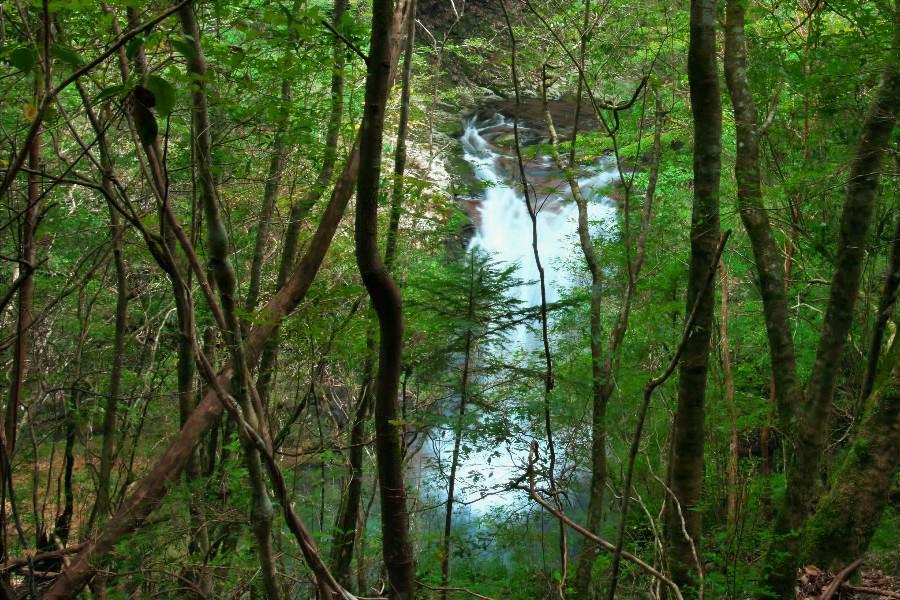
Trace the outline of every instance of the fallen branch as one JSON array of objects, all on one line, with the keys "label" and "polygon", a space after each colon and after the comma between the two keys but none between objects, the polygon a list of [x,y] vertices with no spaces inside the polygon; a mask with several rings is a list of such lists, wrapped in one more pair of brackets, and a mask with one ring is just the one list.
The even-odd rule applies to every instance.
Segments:
[{"label": "fallen branch", "polygon": [[456,587],[442,587],[429,585],[417,580],[416,584],[421,587],[434,591],[449,592],[456,592],[465,593],[481,600],[494,600],[493,598],[477,593],[466,588]]},{"label": "fallen branch", "polygon": [[835,577],[819,598],[819,600],[830,600],[837,592],[841,586],[841,584],[862,564],[862,559],[857,559],[841,570]]},{"label": "fallen branch", "polygon": [[856,586],[844,582],[840,584],[841,589],[856,593],[860,593],[879,596],[882,597],[895,598],[900,599],[900,593],[889,590],[885,590],[864,586]]}]

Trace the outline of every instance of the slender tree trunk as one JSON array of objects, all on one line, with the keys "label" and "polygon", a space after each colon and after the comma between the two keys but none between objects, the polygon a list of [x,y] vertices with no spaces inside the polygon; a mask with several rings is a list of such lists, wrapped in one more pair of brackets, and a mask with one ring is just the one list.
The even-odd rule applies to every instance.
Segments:
[{"label": "slender tree trunk", "polygon": [[698,579],[695,552],[699,552],[701,530],[701,514],[699,510],[704,474],[704,440],[705,400],[710,342],[713,325],[714,288],[704,289],[706,276],[716,265],[716,252],[719,239],[719,193],[722,117],[716,51],[715,1],[711,0],[691,0],[688,71],[694,128],[694,197],[691,230],[691,255],[688,278],[686,313],[690,311],[700,297],[693,329],[689,332],[679,366],[678,394],[670,469],[675,506],[668,510],[667,536],[673,581],[683,589],[703,585]]},{"label": "slender tree trunk", "polygon": [[[363,378],[354,418],[351,429],[349,456],[349,479],[340,511],[336,520],[331,560],[332,570],[337,581],[349,589],[352,583],[352,574],[351,570],[354,546],[360,515],[360,509],[362,494],[364,447],[367,420],[373,394],[373,379],[375,348],[374,335],[368,335],[367,340],[367,355],[363,370]],[[366,590],[360,589],[359,593],[364,594]]]},{"label": "slender tree trunk", "polygon": [[900,287],[900,216],[897,216],[889,265],[884,285],[879,301],[868,352],[866,368],[860,393],[860,407],[864,403],[873,390],[886,329],[898,299],[898,287]]},{"label": "slender tree trunk", "polygon": [[729,273],[724,259],[720,258],[719,265],[721,284],[721,304],[720,331],[722,362],[722,367],[726,405],[729,413],[730,436],[729,443],[729,457],[727,473],[727,524],[729,533],[734,533],[735,529],[738,503],[738,480],[739,476],[738,465],[738,444],[737,417],[734,400],[735,392],[735,387],[728,330],[730,289]]},{"label": "slender tree trunk", "polygon": [[[454,444],[451,459],[442,543],[441,562],[441,587],[446,588],[450,585],[451,541],[455,487],[461,447],[464,430],[464,421],[469,398],[469,386],[473,345],[472,333],[470,328],[465,335],[463,369],[460,386],[460,398],[457,422],[454,431]],[[474,256],[471,260],[467,315],[467,323],[472,323],[474,316],[476,274]],[[446,600],[448,593],[445,589],[441,593],[441,597]]]},{"label": "slender tree trunk", "polygon": [[[591,477],[587,516],[587,530],[598,534],[602,521],[604,496],[607,474],[606,445],[607,436],[606,411],[612,388],[610,379],[612,362],[604,351],[602,321],[603,272],[590,234],[588,204],[579,185],[574,163],[571,159],[568,165],[564,164],[557,150],[558,137],[550,113],[545,89],[544,96],[544,114],[550,134],[551,153],[558,167],[565,175],[578,210],[578,233],[581,250],[591,278],[590,315],[591,386],[592,394],[591,431]],[[586,539],[579,555],[574,586],[579,598],[593,598],[592,569],[598,551],[597,545]],[[576,110],[580,107],[581,85],[579,85]]]},{"label": "slender tree trunk", "polygon": [[752,245],[763,304],[773,377],[774,399],[781,431],[787,433],[794,429],[794,413],[799,405],[801,389],[798,380],[794,347],[789,320],[783,259],[775,240],[762,195],[759,161],[759,138],[757,109],[747,79],[747,62],[745,42],[745,3],[740,0],[729,0],[726,9],[725,62],[726,80],[735,114],[736,142],[735,172],[739,213]]},{"label": "slender tree trunk", "polygon": [[[284,243],[276,281],[276,289],[281,289],[289,277],[295,266],[300,229],[305,218],[309,211],[321,198],[332,178],[337,158],[337,151],[343,112],[344,90],[344,70],[346,50],[341,40],[335,37],[333,44],[333,60],[331,90],[331,104],[322,163],[318,176],[312,187],[302,199],[292,205],[284,238]],[[257,384],[257,388],[262,406],[268,407],[277,359],[280,340],[280,328],[276,327],[272,336],[265,346],[260,363]],[[336,27],[340,27],[347,9],[347,0],[334,0],[333,18]]]},{"label": "slender tree trunk", "polygon": [[[125,261],[121,241],[124,234],[124,227],[115,208],[110,204],[110,230],[112,239],[117,290],[113,352],[107,399],[104,414],[100,466],[98,478],[97,499],[94,509],[95,518],[105,520],[110,510],[110,497],[111,475],[115,443],[118,431],[116,427],[124,359],[128,311],[129,294]],[[101,153],[101,164],[104,169],[102,185],[109,197],[115,196],[112,182],[113,166],[107,151],[108,147],[104,138],[98,145]],[[100,126],[98,134],[104,130]]]},{"label": "slender tree trunk", "polygon": [[402,205],[405,187],[404,177],[407,159],[407,142],[411,87],[411,80],[416,23],[416,0],[410,0],[410,16],[407,20],[403,67],[401,75],[401,87],[400,110],[394,166],[394,178],[392,194],[389,226],[385,249],[385,267],[389,272],[393,271],[396,254],[400,218],[402,214]]},{"label": "slender tree trunk", "polygon": [[[229,258],[229,244],[227,232],[219,213],[217,187],[213,176],[211,138],[205,82],[207,70],[200,37],[200,32],[192,6],[188,5],[178,11],[183,31],[193,43],[193,51],[188,60],[188,71],[194,78],[192,97],[193,126],[200,195],[206,221],[210,269],[218,286],[226,328],[223,333],[230,352],[233,372],[232,391],[240,406],[245,420],[257,431],[265,431],[264,416],[258,411],[251,399],[252,385],[246,360],[243,337],[237,315],[237,288],[235,274]],[[248,440],[242,440],[245,460],[251,483],[251,525],[256,541],[260,562],[262,580],[268,600],[277,600],[282,596],[277,577],[272,539],[272,524],[274,513],[258,449]]]},{"label": "slender tree trunk", "polygon": [[276,129],[269,169],[264,189],[263,200],[258,219],[257,232],[251,266],[249,287],[244,306],[245,314],[250,315],[255,311],[259,297],[263,264],[268,241],[269,231],[276,201],[278,197],[288,146],[286,139],[290,114],[291,94],[291,81],[286,78],[282,81],[280,99],[282,104],[281,113],[276,124]]},{"label": "slender tree trunk", "polygon": [[[507,9],[505,1],[501,0],[501,6],[504,16],[510,41],[511,61],[511,69],[515,98],[515,106],[513,120],[513,132],[519,178],[526,207],[531,223],[531,239],[534,262],[539,275],[541,332],[543,345],[544,367],[543,378],[544,382],[543,399],[545,433],[547,437],[547,449],[549,457],[548,476],[551,489],[556,489],[556,454],[552,423],[551,395],[554,385],[553,364],[549,338],[549,328],[545,272],[540,256],[538,244],[537,201],[532,202],[524,161],[522,156],[519,132],[519,115],[521,99],[517,62],[517,41]],[[559,521],[559,532],[560,575],[557,590],[558,595],[563,598],[568,572],[567,532],[565,524]],[[554,494],[559,510],[559,497]]]},{"label": "slender tree trunk", "polygon": [[[41,142],[41,131],[39,127],[32,140],[28,151],[27,162],[30,171],[27,180],[27,203],[20,228],[20,259],[24,276],[18,291],[16,327],[16,336],[13,348],[13,361],[1,443],[5,444],[5,452],[11,465],[15,451],[19,411],[24,399],[33,321],[34,270],[36,261],[35,239],[41,202],[40,170]],[[14,492],[8,488],[8,476],[5,463],[0,463],[0,499],[4,500],[0,512],[0,558],[6,558],[6,494],[1,492],[8,491],[11,496]],[[36,97],[41,95],[41,74],[36,77]]]},{"label": "slender tree trunk", "polygon": [[366,167],[360,170],[357,187],[357,206],[355,228],[355,241],[357,264],[379,320],[379,365],[376,383],[375,412],[376,447],[382,516],[383,555],[388,577],[389,597],[398,600],[411,600],[414,595],[414,564],[409,537],[409,522],[403,466],[402,425],[398,399],[403,333],[403,316],[400,291],[381,259],[378,247],[377,224],[377,206],[379,193],[385,108],[396,58],[392,51],[392,38],[398,37],[409,5],[399,1],[395,10],[390,0],[374,0],[373,5],[372,27],[366,84],[364,117],[360,134],[360,163]]}]

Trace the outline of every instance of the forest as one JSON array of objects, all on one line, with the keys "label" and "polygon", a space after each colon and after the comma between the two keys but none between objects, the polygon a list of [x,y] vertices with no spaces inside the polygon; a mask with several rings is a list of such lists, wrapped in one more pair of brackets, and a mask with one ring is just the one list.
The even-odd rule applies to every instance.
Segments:
[{"label": "forest", "polygon": [[0,599],[497,600],[887,600],[900,595],[900,202],[900,0],[1,0],[0,19]]}]

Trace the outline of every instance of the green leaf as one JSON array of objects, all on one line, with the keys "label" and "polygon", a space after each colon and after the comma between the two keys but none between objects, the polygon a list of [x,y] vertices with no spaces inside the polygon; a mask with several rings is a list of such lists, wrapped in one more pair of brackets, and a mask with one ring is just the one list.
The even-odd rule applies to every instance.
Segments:
[{"label": "green leaf", "polygon": [[184,56],[189,59],[193,58],[195,54],[193,44],[189,41],[183,38],[175,38],[169,40],[170,45],[176,50]]},{"label": "green leaf", "polygon": [[147,84],[147,89],[153,93],[156,101],[155,107],[158,113],[162,116],[168,116],[174,107],[175,103],[175,90],[173,86],[161,77],[152,74],[148,79]]},{"label": "green leaf", "polygon": [[29,47],[19,47],[11,52],[9,59],[10,64],[24,73],[27,74],[33,69],[37,59],[36,55],[33,49]]},{"label": "green leaf", "polygon": [[51,54],[60,61],[73,67],[77,68],[84,64],[84,58],[77,52],[74,49],[59,45],[54,45],[51,49]]},{"label": "green leaf", "polygon": [[115,97],[120,96],[125,89],[125,85],[121,84],[110,86],[101,90],[97,97],[95,101],[98,102],[109,99]]},{"label": "green leaf", "polygon": [[126,56],[128,60],[133,60],[137,56],[141,49],[144,41],[142,37],[139,36],[134,38],[127,43],[126,48]]}]

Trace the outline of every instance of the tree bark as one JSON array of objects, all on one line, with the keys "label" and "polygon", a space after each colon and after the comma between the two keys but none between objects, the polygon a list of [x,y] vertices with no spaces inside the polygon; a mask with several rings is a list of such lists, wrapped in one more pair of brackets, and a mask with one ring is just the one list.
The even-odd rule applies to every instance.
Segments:
[{"label": "tree bark", "polygon": [[[768,584],[780,597],[789,597],[792,593],[796,555],[799,551],[800,540],[799,535],[817,497],[820,461],[827,439],[827,421],[841,360],[851,326],[865,257],[865,244],[875,206],[882,161],[890,144],[891,134],[897,119],[897,107],[900,103],[900,72],[895,61],[889,61],[866,117],[853,159],[843,210],[837,257],[816,357],[807,387],[802,416],[798,421],[786,473],[787,486],[784,503],[776,520],[775,531],[783,539],[773,560]],[[894,43],[900,42],[900,10],[894,10]]]},{"label": "tree bark", "polygon": [[868,351],[866,368],[860,393],[860,406],[864,403],[871,393],[873,389],[877,373],[880,356],[888,321],[897,302],[898,290],[900,286],[900,214],[896,218],[896,222],[889,265],[884,286],[880,297],[875,321]]},{"label": "tree bark", "polygon": [[731,351],[728,331],[729,315],[730,283],[730,274],[724,260],[720,258],[719,265],[721,284],[721,305],[720,330],[722,365],[725,398],[729,416],[730,433],[729,446],[729,455],[726,484],[727,510],[727,530],[730,534],[735,532],[736,520],[738,505],[738,480],[739,476],[738,463],[738,442],[737,415],[735,405],[735,384],[732,368]]},{"label": "tree bark", "polygon": [[781,432],[788,433],[795,428],[794,414],[801,399],[801,389],[798,380],[795,353],[789,320],[783,257],[778,248],[763,200],[760,174],[758,141],[759,137],[757,108],[747,80],[747,62],[745,40],[745,3],[740,0],[728,0],[726,10],[725,47],[725,74],[735,116],[736,142],[735,174],[737,185],[737,199],[740,215],[752,245],[762,299],[774,388],[774,400]]},{"label": "tree bark", "polygon": [[[534,261],[539,276],[540,296],[540,316],[544,363],[543,381],[544,385],[543,396],[544,423],[549,460],[548,469],[548,478],[551,489],[556,489],[556,454],[552,423],[551,393],[554,387],[553,362],[549,338],[549,329],[545,271],[540,256],[538,243],[537,200],[533,205],[521,149],[519,130],[519,115],[521,104],[521,97],[517,62],[518,56],[517,41],[505,2],[501,0],[500,4],[504,17],[510,42],[511,73],[513,82],[515,104],[513,119],[513,133],[518,172],[524,201],[531,223],[531,242]],[[560,575],[558,582],[557,593],[563,597],[568,573],[568,555],[567,532],[564,524],[560,521],[559,528]],[[558,508],[562,509],[558,495],[553,494]]]},{"label": "tree bark", "polygon": [[[787,549],[788,560],[776,561],[769,582],[776,592],[785,597],[791,594],[795,564],[791,556],[798,550],[798,535],[818,495],[819,466],[827,439],[827,421],[841,360],[851,326],[865,258],[865,244],[875,206],[882,161],[890,144],[891,134],[897,119],[897,108],[900,104],[900,72],[895,61],[889,61],[867,115],[852,163],[843,211],[836,264],[815,361],[807,388],[802,417],[797,424],[793,452],[789,457],[787,469],[785,501],[776,521],[776,533],[785,537],[781,549]],[[900,37],[900,11],[895,11],[895,41]]]},{"label": "tree bark", "polygon": [[365,109],[360,134],[360,161],[362,165],[357,184],[357,206],[355,224],[355,242],[357,265],[379,321],[379,360],[374,410],[376,437],[376,448],[382,517],[383,556],[388,576],[388,597],[398,600],[411,600],[414,596],[414,564],[409,537],[409,522],[403,466],[402,424],[398,398],[403,335],[403,315],[400,291],[381,259],[378,244],[377,209],[380,181],[385,108],[397,57],[391,40],[400,36],[409,3],[399,0],[395,8],[390,0],[374,0],[365,96]]},{"label": "tree bark", "polygon": [[[364,448],[366,424],[374,393],[373,380],[375,345],[374,335],[367,335],[367,354],[363,370],[363,379],[351,429],[349,456],[349,479],[342,504],[335,524],[334,541],[332,545],[331,566],[336,580],[345,587],[351,587],[352,574],[351,569],[357,528],[359,523],[362,493]],[[366,590],[360,589],[361,595]]]},{"label": "tree bark", "polygon": [[[98,478],[97,500],[94,510],[96,517],[104,521],[110,511],[110,483],[113,457],[117,431],[116,427],[124,359],[129,297],[126,266],[121,243],[124,227],[121,223],[116,209],[110,204],[110,227],[112,239],[117,290],[113,352],[107,399],[104,413],[100,467]],[[99,144],[101,151],[101,162],[106,171],[101,185],[105,186],[111,198],[114,192],[111,180],[112,174],[112,165],[106,150],[107,146],[105,141]]]},{"label": "tree bark", "polygon": [[[265,416],[251,401],[252,385],[246,360],[243,337],[237,313],[237,282],[230,258],[228,234],[220,215],[218,192],[212,169],[212,144],[206,90],[207,69],[200,36],[200,32],[192,5],[187,5],[178,11],[183,33],[193,42],[193,52],[187,59],[188,71],[192,78],[192,107],[194,144],[201,201],[206,221],[209,268],[217,283],[226,329],[223,334],[229,348],[233,374],[232,393],[239,403],[244,419],[257,431],[265,431]],[[281,592],[277,577],[272,538],[272,525],[274,513],[258,449],[248,440],[242,440],[244,455],[251,486],[251,525],[256,541],[264,589],[268,600],[280,600]]]},{"label": "tree bark", "polygon": [[821,568],[834,570],[864,555],[890,498],[892,484],[900,464],[900,454],[897,450],[900,443],[900,343],[894,341],[893,356],[885,358],[891,366],[870,397],[868,413],[860,427],[858,437],[852,444],[848,455],[836,475],[830,492],[820,500],[816,511],[806,524],[802,538],[804,547],[804,564],[815,564]]},{"label": "tree bark", "polygon": [[710,341],[713,325],[714,287],[705,290],[706,275],[716,266],[716,252],[719,239],[719,193],[722,117],[716,51],[715,1],[711,0],[691,0],[688,72],[694,129],[694,196],[691,229],[691,254],[688,278],[686,313],[698,302],[694,326],[688,335],[679,367],[679,380],[670,469],[673,497],[678,506],[669,506],[666,532],[673,580],[684,590],[702,585],[698,578],[694,554],[700,543],[701,529],[701,515],[698,509],[702,491],[704,468],[704,439],[705,401]]},{"label": "tree bark", "polygon": [[402,203],[405,189],[404,178],[407,159],[407,140],[410,103],[412,67],[416,24],[415,18],[416,12],[416,0],[410,0],[410,16],[407,20],[403,67],[401,77],[401,88],[400,109],[394,165],[394,179],[392,193],[389,225],[384,258],[385,267],[389,272],[393,271],[396,254],[400,218],[402,214]]},{"label": "tree bark", "polygon": [[286,142],[287,129],[290,115],[291,91],[291,83],[290,79],[283,79],[281,86],[281,113],[277,122],[269,169],[264,189],[263,199],[258,220],[257,232],[251,266],[249,286],[244,307],[245,313],[249,316],[255,311],[258,301],[260,290],[262,270],[268,239],[272,216],[280,187],[288,146]]},{"label": "tree bark", "polygon": [[[452,452],[445,512],[445,521],[441,549],[441,575],[442,599],[446,600],[448,593],[446,589],[450,585],[451,547],[451,540],[455,487],[464,427],[464,420],[469,398],[470,367],[473,348],[472,330],[468,329],[465,335],[463,369],[460,384],[460,398],[457,422],[454,431],[454,444]],[[476,275],[474,255],[470,260],[469,286],[466,328],[474,319]]]},{"label": "tree bark", "polygon": [[[157,461],[122,504],[97,538],[85,545],[44,597],[48,600],[73,598],[93,576],[96,567],[120,539],[141,526],[145,520],[158,506],[168,491],[168,487],[180,474],[195,447],[210,427],[220,419],[224,408],[215,391],[208,389],[202,400],[193,411],[177,436],[162,453]],[[359,167],[359,151],[355,145],[331,195],[331,199],[303,258],[285,284],[272,298],[260,312],[266,317],[250,330],[245,340],[246,361],[249,367],[256,365],[264,345],[275,329],[296,307],[305,297],[329,247],[352,194]],[[218,381],[223,389],[230,389],[231,367],[220,370]]]}]

